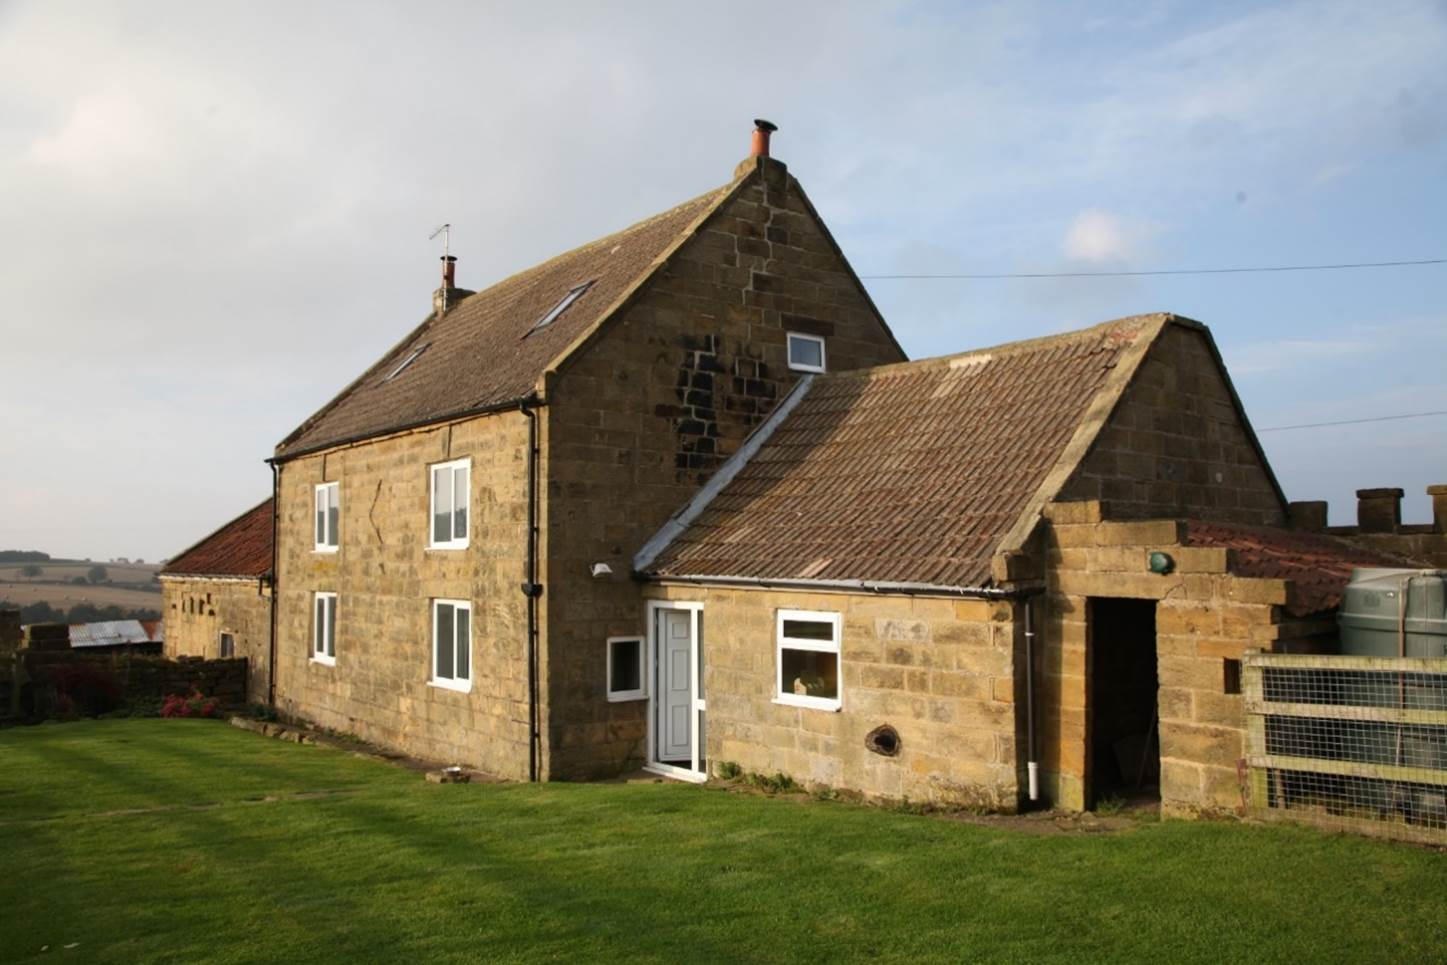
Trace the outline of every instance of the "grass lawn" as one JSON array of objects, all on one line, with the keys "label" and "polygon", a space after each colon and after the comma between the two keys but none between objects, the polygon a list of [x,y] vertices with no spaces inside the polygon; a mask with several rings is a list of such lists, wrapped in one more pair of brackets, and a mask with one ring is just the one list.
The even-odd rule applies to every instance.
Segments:
[{"label": "grass lawn", "polygon": [[1447,854],[1299,829],[1179,822],[1147,823],[1120,833],[1039,835],[840,804],[749,796],[679,785],[429,785],[416,774],[323,748],[283,743],[208,721],[119,720],[0,730],[0,960],[139,961],[705,960],[710,961],[965,960],[1439,961],[1447,957]]}]

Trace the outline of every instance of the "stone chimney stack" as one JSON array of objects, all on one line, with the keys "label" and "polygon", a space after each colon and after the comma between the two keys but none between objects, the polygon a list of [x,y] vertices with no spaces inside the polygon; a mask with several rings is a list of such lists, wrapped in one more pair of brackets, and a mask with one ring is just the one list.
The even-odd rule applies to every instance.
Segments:
[{"label": "stone chimney stack", "polygon": [[1431,497],[1433,516],[1433,528],[1435,533],[1447,533],[1447,484],[1434,484],[1426,487],[1426,493]]},{"label": "stone chimney stack", "polygon": [[1401,523],[1401,500],[1404,495],[1404,490],[1400,488],[1377,488],[1357,490],[1358,506],[1358,526],[1361,532],[1394,532]]},{"label": "stone chimney stack", "polygon": [[457,288],[455,284],[455,270],[457,257],[445,254],[441,259],[442,264],[441,275],[441,286],[433,294],[433,315],[439,318],[451,310],[465,297],[474,293],[474,291]]}]

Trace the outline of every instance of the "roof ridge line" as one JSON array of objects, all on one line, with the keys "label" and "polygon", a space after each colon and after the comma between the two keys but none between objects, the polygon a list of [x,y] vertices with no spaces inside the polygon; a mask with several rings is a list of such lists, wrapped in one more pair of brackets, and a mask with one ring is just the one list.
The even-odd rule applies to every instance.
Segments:
[{"label": "roof ridge line", "polygon": [[1129,327],[1133,324],[1143,325],[1177,323],[1190,327],[1204,327],[1200,322],[1168,312],[1157,312],[1120,317],[1087,327],[948,354],[835,373],[831,373],[830,378],[838,378],[901,374],[944,367],[972,357],[986,355],[993,356],[1018,354],[1052,344],[1079,340],[1105,331]]},{"label": "roof ridge line", "polygon": [[812,373],[801,377],[770,415],[745,440],[738,450],[731,455],[700,490],[653,535],[645,543],[634,556],[632,566],[634,573],[641,572],[653,563],[678,535],[685,531],[759,451],[807,393],[815,378]]}]

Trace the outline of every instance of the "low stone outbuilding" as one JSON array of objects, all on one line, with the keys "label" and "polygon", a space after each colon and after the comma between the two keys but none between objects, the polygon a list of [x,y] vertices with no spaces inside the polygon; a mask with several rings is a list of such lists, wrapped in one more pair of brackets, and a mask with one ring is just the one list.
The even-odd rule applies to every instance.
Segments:
[{"label": "low stone outbuilding", "polygon": [[[690,770],[721,762],[878,796],[1012,809],[1032,796],[1058,805],[1081,809],[1109,795],[1158,789],[1169,812],[1226,810],[1242,802],[1237,763],[1244,754],[1239,662],[1244,650],[1311,646],[1333,628],[1328,616],[1353,566],[1401,562],[1330,537],[1288,531],[1285,502],[1205,327],[1174,315],[1132,317],[1078,332],[947,357],[815,378],[799,386],[739,454],[634,560],[645,585],[655,710],[651,753],[656,761],[681,715],[668,713],[670,701],[699,710]],[[672,640],[692,634],[703,671],[687,695],[670,680]]]},{"label": "low stone outbuilding", "polygon": [[164,653],[167,657],[244,658],[248,660],[247,697],[255,701],[267,700],[270,661],[273,534],[273,501],[269,498],[228,523],[173,558],[159,573],[163,593]]}]

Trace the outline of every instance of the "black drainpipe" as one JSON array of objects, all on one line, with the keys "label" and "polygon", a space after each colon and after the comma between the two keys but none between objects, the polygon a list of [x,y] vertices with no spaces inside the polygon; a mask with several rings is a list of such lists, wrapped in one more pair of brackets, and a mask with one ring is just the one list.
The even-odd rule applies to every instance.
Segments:
[{"label": "black drainpipe", "polygon": [[1028,797],[1031,802],[1038,801],[1039,796],[1038,773],[1038,760],[1036,754],[1035,691],[1034,668],[1035,635],[1033,619],[1033,597],[1028,595],[1021,600],[1024,611],[1026,728],[1027,734],[1027,763]]},{"label": "black drainpipe", "polygon": [[527,599],[527,647],[529,710],[529,781],[538,781],[540,748],[538,648],[538,602],[544,590],[537,578],[537,542],[539,533],[537,499],[537,459],[539,452],[537,413],[531,407],[537,400],[533,398],[524,402],[519,411],[529,419],[529,436],[527,454],[528,521],[526,575],[520,588]]},{"label": "black drainpipe", "polygon": [[276,681],[275,670],[277,655],[276,643],[277,617],[278,529],[279,494],[279,465],[268,459],[273,473],[273,488],[272,553],[270,578],[271,592],[269,629],[268,690],[267,702],[270,707],[275,707],[275,691]]}]

